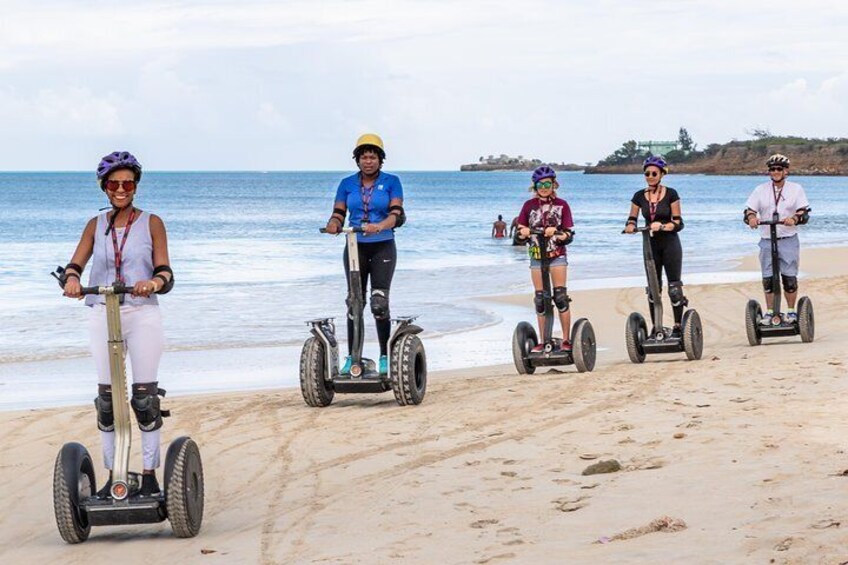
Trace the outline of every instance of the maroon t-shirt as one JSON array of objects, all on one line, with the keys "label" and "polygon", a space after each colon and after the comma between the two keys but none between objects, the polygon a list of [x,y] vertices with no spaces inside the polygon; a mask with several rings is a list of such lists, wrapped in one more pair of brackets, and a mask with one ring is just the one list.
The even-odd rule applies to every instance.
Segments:
[{"label": "maroon t-shirt", "polygon": [[[525,202],[518,217],[518,224],[534,229],[543,229],[547,227],[554,227],[561,231],[570,230],[573,226],[573,221],[571,211],[567,202],[559,198],[544,202],[535,197]],[[566,247],[562,242],[549,238],[547,253],[549,260],[566,254]],[[541,257],[539,246],[538,236],[532,235],[529,251],[530,256],[537,259]]]}]

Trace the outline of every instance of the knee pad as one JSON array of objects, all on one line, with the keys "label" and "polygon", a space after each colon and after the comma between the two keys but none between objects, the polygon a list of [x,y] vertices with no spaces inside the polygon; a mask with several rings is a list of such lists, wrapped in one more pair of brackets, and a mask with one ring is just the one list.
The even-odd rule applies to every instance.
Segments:
[{"label": "knee pad", "polygon": [[567,294],[567,288],[563,286],[559,286],[553,288],[553,300],[559,312],[562,313],[568,311],[569,307],[570,298]]},{"label": "knee pad", "polygon": [[536,291],[534,298],[534,304],[536,312],[540,315],[545,313],[545,293],[542,291]]},{"label": "knee pad", "polygon": [[773,278],[774,277],[771,276],[767,277],[763,277],[762,280],[763,288],[766,293],[773,293]]},{"label": "knee pad", "polygon": [[372,289],[370,300],[370,308],[376,320],[380,321],[390,319],[388,289]]},{"label": "knee pad", "polygon": [[797,277],[784,275],[781,275],[781,277],[784,289],[786,292],[793,293],[797,291],[798,287]]},{"label": "knee pad", "polygon": [[688,301],[683,292],[683,285],[682,281],[676,281],[672,282],[669,282],[669,297],[673,307],[685,306],[688,305]]},{"label": "knee pad", "polygon": [[160,409],[160,401],[159,396],[165,396],[165,389],[159,389],[157,381],[149,383],[138,383],[132,385],[132,394],[131,405],[136,417],[139,429],[143,431],[153,431],[161,428],[163,423],[162,418],[170,415],[169,411],[164,411]]},{"label": "knee pad", "polygon": [[111,385],[101,385],[98,385],[98,395],[94,401],[97,413],[97,417],[98,429],[105,432],[109,432],[114,431],[114,416],[112,398]]}]

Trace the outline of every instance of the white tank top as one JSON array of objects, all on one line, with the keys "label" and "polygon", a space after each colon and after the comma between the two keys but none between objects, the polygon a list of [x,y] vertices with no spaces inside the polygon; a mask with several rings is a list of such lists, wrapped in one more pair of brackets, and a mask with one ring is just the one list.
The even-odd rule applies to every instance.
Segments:
[{"label": "white tank top", "polygon": [[[138,212],[132,224],[126,242],[123,246],[121,272],[125,283],[129,288],[139,281],[152,279],[153,273],[153,248],[150,230],[150,215],[144,211]],[[87,286],[109,286],[116,280],[115,255],[112,234],[104,235],[108,225],[107,212],[97,216],[91,267]],[[158,304],[158,297],[154,294],[148,297],[135,297],[128,294],[124,300],[124,305],[133,305]],[[105,297],[98,295],[87,295],[85,301],[88,306],[105,303]],[[116,228],[115,233],[119,249],[127,228]]]}]

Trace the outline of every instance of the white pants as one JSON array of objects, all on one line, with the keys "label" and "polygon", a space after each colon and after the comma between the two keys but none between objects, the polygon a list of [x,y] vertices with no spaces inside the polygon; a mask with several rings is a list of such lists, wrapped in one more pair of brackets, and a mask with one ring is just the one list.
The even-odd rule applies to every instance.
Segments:
[{"label": "white pants", "polygon": [[[143,305],[139,306],[125,305],[120,307],[122,332],[131,363],[132,383],[147,383],[157,381],[158,366],[164,349],[164,334],[160,309],[157,305]],[[105,305],[97,304],[92,306],[89,320],[90,334],[90,347],[97,371],[99,384],[111,384],[111,377],[108,344],[108,332]],[[143,465],[144,470],[157,469],[160,465],[160,430],[141,432]],[[104,464],[107,469],[112,469],[115,449],[115,431],[101,432]],[[114,402],[127,401],[115,397]]]}]

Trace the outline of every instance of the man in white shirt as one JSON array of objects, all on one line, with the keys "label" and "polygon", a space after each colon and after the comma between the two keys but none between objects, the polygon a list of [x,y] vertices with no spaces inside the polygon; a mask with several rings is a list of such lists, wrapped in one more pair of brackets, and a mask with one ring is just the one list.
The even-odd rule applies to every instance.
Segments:
[{"label": "man in white shirt", "polygon": [[797,225],[806,224],[809,219],[810,207],[802,185],[785,180],[787,179],[790,160],[782,154],[774,154],[767,161],[770,181],[757,186],[747,200],[744,221],[752,229],[760,228],[759,253],[767,311],[763,317],[763,324],[770,324],[770,319],[773,315],[774,299],[773,289],[777,282],[773,280],[770,234],[770,226],[759,226],[760,221],[771,221],[775,213],[781,224],[777,226],[778,259],[783,287],[788,309],[785,318],[788,323],[798,321],[795,307],[798,289],[797,277],[800,252],[800,245],[797,233]]}]

